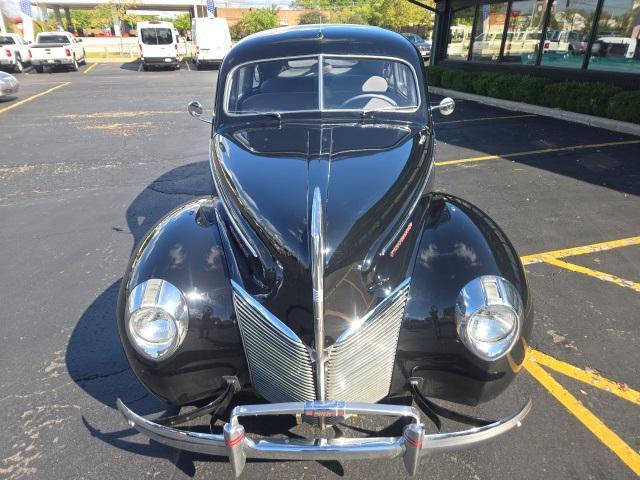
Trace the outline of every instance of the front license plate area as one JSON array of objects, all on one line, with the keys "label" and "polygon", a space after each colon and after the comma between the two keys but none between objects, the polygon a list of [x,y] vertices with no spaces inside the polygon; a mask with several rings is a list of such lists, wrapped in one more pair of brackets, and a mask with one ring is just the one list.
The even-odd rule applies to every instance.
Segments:
[{"label": "front license plate area", "polygon": [[165,57],[164,62],[168,63],[172,61],[172,59],[170,58],[166,58]]}]

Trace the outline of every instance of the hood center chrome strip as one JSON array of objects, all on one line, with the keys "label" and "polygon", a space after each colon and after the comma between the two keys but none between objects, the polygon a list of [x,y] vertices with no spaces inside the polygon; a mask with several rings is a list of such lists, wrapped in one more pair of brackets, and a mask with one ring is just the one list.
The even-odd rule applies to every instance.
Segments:
[{"label": "hood center chrome strip", "polygon": [[311,212],[310,230],[311,250],[311,266],[313,297],[315,345],[315,356],[316,372],[317,394],[319,400],[325,400],[325,365],[324,342],[324,255],[324,245],[323,214],[322,196],[319,187],[315,187],[313,197]]}]

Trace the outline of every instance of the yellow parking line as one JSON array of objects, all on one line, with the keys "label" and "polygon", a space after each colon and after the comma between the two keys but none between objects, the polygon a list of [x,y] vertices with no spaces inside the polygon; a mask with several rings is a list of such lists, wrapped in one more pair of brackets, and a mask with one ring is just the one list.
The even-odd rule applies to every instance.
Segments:
[{"label": "yellow parking line", "polygon": [[525,265],[544,262],[547,258],[561,258],[604,251],[632,245],[640,245],[640,236],[635,236],[611,241],[603,242],[582,246],[558,250],[544,252],[536,254],[528,255],[521,257],[521,262]]},{"label": "yellow parking line", "polygon": [[509,153],[498,155],[489,155],[452,160],[440,161],[435,163],[436,166],[442,166],[467,163],[472,163],[484,161],[503,159],[513,158],[517,157],[564,151],[569,151],[596,148],[615,146],[623,145],[640,144],[640,140],[628,140],[626,141],[621,141],[593,144],[578,145],[563,147],[558,147],[535,150],[520,152]]},{"label": "yellow parking line", "polygon": [[636,475],[640,475],[640,455],[635,451],[614,432],[610,429],[597,417],[538,364],[528,357],[525,363],[525,369],[542,385],[589,430],[606,446],[618,456]]},{"label": "yellow parking line", "polygon": [[49,89],[43,92],[30,96],[25,99],[12,104],[7,107],[0,109],[0,114],[6,112],[10,110],[33,100],[40,97],[48,94],[54,91],[71,83],[72,82],[65,82]]},{"label": "yellow parking line", "polygon": [[635,390],[624,384],[609,380],[597,374],[588,372],[565,362],[561,361],[534,349],[530,349],[528,353],[530,358],[529,359],[569,377],[613,394],[623,399],[635,404],[640,405],[640,392]]},{"label": "yellow parking line", "polygon": [[509,119],[531,117],[535,117],[538,115],[532,114],[526,114],[524,115],[512,115],[506,116],[486,117],[467,119],[448,121],[434,122],[435,125],[454,124],[459,123],[463,123],[479,121],[485,121],[494,120]]},{"label": "yellow parking line", "polygon": [[601,280],[610,282],[623,287],[629,288],[640,293],[640,283],[633,282],[604,272],[602,272],[554,258],[549,258],[544,260],[546,263],[575,272],[584,274]]},{"label": "yellow parking line", "polygon": [[94,63],[84,70],[83,73],[86,74],[88,73],[100,63],[97,62],[95,63]]}]

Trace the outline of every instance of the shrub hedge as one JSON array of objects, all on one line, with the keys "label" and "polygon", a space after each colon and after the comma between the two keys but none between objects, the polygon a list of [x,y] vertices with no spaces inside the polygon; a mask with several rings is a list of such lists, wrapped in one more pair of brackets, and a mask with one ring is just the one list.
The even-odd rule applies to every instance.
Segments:
[{"label": "shrub hedge", "polygon": [[640,123],[640,91],[625,91],[618,87],[600,82],[583,82],[571,81],[555,82],[550,79],[518,74],[507,74],[488,72],[472,72],[435,66],[427,67],[429,85],[470,93],[555,108],[635,123]]}]

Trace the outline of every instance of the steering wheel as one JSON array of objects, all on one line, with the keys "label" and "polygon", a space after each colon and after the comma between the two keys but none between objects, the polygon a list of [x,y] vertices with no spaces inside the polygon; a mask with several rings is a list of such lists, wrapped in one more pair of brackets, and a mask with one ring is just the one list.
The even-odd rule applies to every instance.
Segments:
[{"label": "steering wheel", "polygon": [[365,94],[360,94],[352,97],[343,102],[340,106],[340,108],[345,108],[350,104],[358,100],[365,99],[377,99],[382,100],[390,104],[391,106],[396,107],[397,103],[391,98],[385,95],[376,93],[363,93]]}]

